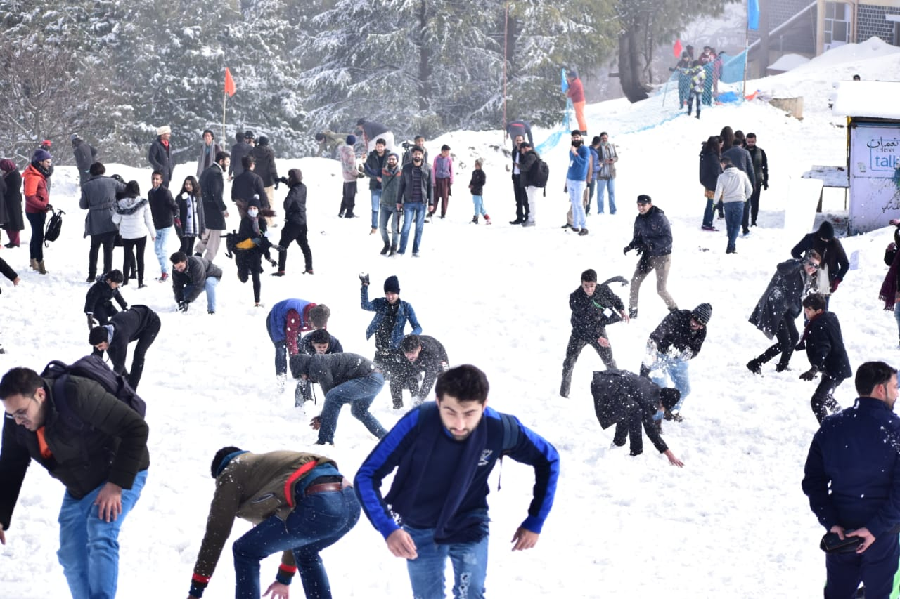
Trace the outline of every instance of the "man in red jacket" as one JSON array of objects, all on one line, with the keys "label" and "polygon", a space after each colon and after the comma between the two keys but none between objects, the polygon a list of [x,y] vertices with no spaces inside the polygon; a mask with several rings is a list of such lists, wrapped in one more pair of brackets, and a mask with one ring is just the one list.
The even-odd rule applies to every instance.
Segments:
[{"label": "man in red jacket", "polygon": [[583,136],[587,136],[587,127],[584,115],[585,98],[584,94],[583,85],[578,76],[577,71],[571,70],[566,73],[566,78],[568,86],[565,96],[571,100],[573,104],[579,128]]}]

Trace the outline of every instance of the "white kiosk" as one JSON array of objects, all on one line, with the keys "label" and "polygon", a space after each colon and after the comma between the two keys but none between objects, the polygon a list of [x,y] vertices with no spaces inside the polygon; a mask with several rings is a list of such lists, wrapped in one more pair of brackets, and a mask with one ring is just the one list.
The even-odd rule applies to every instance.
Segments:
[{"label": "white kiosk", "polygon": [[885,227],[890,219],[900,218],[900,124],[900,82],[849,81],[840,83],[832,109],[834,115],[847,117],[847,167],[845,172],[849,175],[849,231],[850,235],[866,232]]}]

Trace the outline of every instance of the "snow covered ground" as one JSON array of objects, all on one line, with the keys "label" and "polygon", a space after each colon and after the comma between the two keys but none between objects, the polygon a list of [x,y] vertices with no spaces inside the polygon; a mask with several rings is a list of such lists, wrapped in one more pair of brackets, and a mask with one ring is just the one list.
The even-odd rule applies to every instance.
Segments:
[{"label": "snow covered ground", "polygon": [[[263,324],[270,305],[291,295],[331,306],[331,330],[349,351],[371,356],[375,347],[363,335],[372,314],[359,309],[357,272],[371,272],[374,295],[387,275],[399,275],[402,298],[412,303],[426,333],[444,342],[453,363],[471,362],[486,370],[492,385],[491,406],[514,414],[556,445],[562,455],[562,475],[553,510],[535,550],[512,554],[509,542],[530,501],[533,475],[527,467],[508,461],[494,475],[491,498],[492,534],[487,590],[490,597],[811,597],[820,594],[826,572],[818,543],[822,533],[800,488],[804,460],[816,423],[808,404],[815,385],[796,378],[808,366],[803,352],[794,355],[792,372],[775,373],[771,364],[758,379],[743,366],[769,343],[746,319],[777,265],[813,223],[814,198],[797,180],[812,164],[841,164],[845,155],[843,120],[829,116],[825,101],[832,82],[860,73],[864,79],[899,79],[900,62],[883,47],[866,60],[842,47],[847,62],[817,59],[789,73],[747,84],[749,88],[805,96],[805,121],[799,122],[762,103],[705,108],[701,120],[681,116],[649,130],[625,134],[666,115],[647,103],[632,106],[622,100],[587,106],[591,135],[605,129],[618,146],[617,215],[590,215],[587,238],[563,232],[568,197],[562,192],[568,142],[545,156],[552,169],[546,198],[540,197],[535,228],[510,227],[515,210],[500,132],[454,132],[427,143],[432,157],[443,142],[453,146],[458,171],[447,219],[426,225],[421,258],[380,256],[381,238],[368,235],[368,191],[359,192],[355,221],[336,218],[342,188],[338,162],[321,159],[279,160],[279,170],[302,167],[309,190],[310,241],[317,275],[302,276],[300,248],[290,249],[287,278],[263,277],[263,309],[253,309],[251,286],[238,283],[233,263],[221,254],[216,261],[225,271],[215,317],[195,307],[186,316],[175,312],[170,286],[152,282],[159,272],[151,247],[146,254],[149,288],[124,288],[129,304],[148,304],[161,314],[162,330],[148,357],[140,392],[148,404],[151,462],[149,481],[121,536],[120,597],[185,597],[214,487],[208,464],[218,447],[233,444],[257,452],[281,449],[312,450],[316,434],[306,426],[320,406],[294,409],[292,393],[274,391],[273,352]],[[569,332],[568,294],[578,286],[580,271],[594,267],[602,278],[632,275],[636,258],[620,253],[631,237],[637,194],[649,194],[671,219],[675,241],[669,290],[683,309],[708,301],[714,309],[706,345],[691,365],[692,385],[682,424],[665,423],[663,436],[686,467],[676,470],[651,448],[638,459],[609,448],[613,431],[599,429],[588,388],[592,372],[603,364],[588,348],[576,366],[571,399],[558,397],[560,369]],[[27,247],[1,252],[23,279],[17,289],[2,280],[0,372],[19,364],[39,369],[51,359],[73,360],[90,350],[82,313],[87,255],[73,169],[62,167],[54,175],[51,203],[68,212],[61,239],[46,250],[47,276],[29,271]],[[759,228],[737,242],[738,254],[725,256],[725,234],[699,230],[704,200],[697,179],[699,144],[726,124],[756,134],[769,159],[771,188],[763,194]],[[27,476],[0,559],[0,597],[19,599],[67,596],[67,588],[56,558],[58,509],[64,490],[38,466]],[[850,272],[832,301],[854,368],[867,359],[900,363],[893,314],[883,311],[876,296],[885,271],[881,257],[891,229],[843,241],[848,253],[859,252],[859,268]],[[336,597],[409,597],[405,563],[391,557],[378,533],[364,520],[324,555]],[[647,336],[666,313],[651,275],[641,291],[640,319],[608,328],[619,367],[638,369]],[[330,455],[351,478],[375,442],[358,422],[344,412]],[[472,205],[466,187],[475,156],[485,158],[485,202],[495,225],[471,225]],[[211,599],[234,596],[231,554],[226,548],[206,595]],[[386,426],[398,420],[385,388],[372,410]],[[108,165],[107,171],[149,186],[150,170]],[[838,389],[837,398],[846,407],[855,397],[851,380]],[[263,564],[263,583],[275,575],[277,557]],[[176,182],[194,171],[193,164],[176,168]],[[238,521],[233,539],[250,527]],[[234,210],[228,228],[238,227]],[[627,301],[627,288],[615,288]],[[549,132],[537,131],[538,144]]]}]

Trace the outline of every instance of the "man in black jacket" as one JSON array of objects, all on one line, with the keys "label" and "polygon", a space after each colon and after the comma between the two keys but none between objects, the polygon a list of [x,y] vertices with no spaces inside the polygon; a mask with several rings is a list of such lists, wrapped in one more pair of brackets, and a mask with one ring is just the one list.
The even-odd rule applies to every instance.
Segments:
[{"label": "man in black jacket", "polygon": [[269,208],[274,207],[274,192],[278,183],[278,174],[275,159],[274,151],[269,143],[269,139],[265,136],[260,136],[257,146],[252,149],[251,154],[254,158],[256,163],[255,172],[262,180],[265,193],[266,203],[265,208]]},{"label": "man in black jacket", "polygon": [[77,133],[71,135],[71,142],[79,176],[79,186],[83,185],[90,177],[90,168],[92,164],[96,162],[97,154],[97,150],[92,146],[83,141]]},{"label": "man in black jacket", "polygon": [[291,243],[295,241],[300,247],[304,257],[305,267],[303,274],[314,274],[311,251],[308,242],[307,213],[306,209],[307,195],[307,187],[302,181],[302,171],[298,169],[291,169],[288,173],[288,178],[279,180],[288,184],[289,191],[283,205],[285,217],[285,222],[278,245],[282,248],[279,252],[278,269],[272,276],[282,277],[285,273],[287,250]]},{"label": "man in black jacket", "polygon": [[118,289],[124,280],[123,272],[116,270],[112,270],[98,278],[86,294],[84,310],[89,328],[106,325],[110,317],[118,313],[112,304],[114,298],[123,311],[128,308],[127,304]]},{"label": "man in black jacket", "polygon": [[43,378],[29,368],[12,368],[0,379],[0,394],[5,412],[0,455],[0,543],[5,543],[12,516],[26,472],[33,459],[65,486],[66,491],[59,515],[60,547],[57,553],[73,597],[116,597],[119,550],[118,537],[124,521],[138,500],[146,480],[149,458],[147,447],[148,427],[143,417],[93,380],[66,374],[66,380]]},{"label": "man in black jacket", "polygon": [[813,249],[820,257],[820,266],[815,286],[813,291],[826,297],[826,311],[830,300],[830,295],[835,292],[849,269],[849,262],[845,251],[840,241],[835,236],[833,226],[829,221],[825,220],[821,224],[816,232],[805,235],[791,251],[792,258],[799,259],[807,252]]},{"label": "man in black jacket", "polygon": [[635,220],[633,237],[630,243],[624,249],[624,255],[634,249],[641,256],[631,280],[629,304],[629,318],[637,318],[639,292],[643,281],[652,270],[656,270],[657,284],[657,292],[666,304],[669,310],[677,310],[677,305],[667,290],[667,280],[671,262],[670,258],[673,241],[670,224],[663,211],[652,204],[652,199],[647,195],[639,195],[637,199],[637,208],[639,213]]},{"label": "man in black jacket", "polygon": [[179,312],[187,312],[190,304],[197,299],[202,291],[206,291],[208,314],[213,315],[216,309],[216,287],[222,277],[222,270],[207,259],[195,256],[188,257],[181,251],[173,253],[170,258],[174,271],[172,279],[173,289]]},{"label": "man in black jacket", "polygon": [[669,379],[680,393],[680,401],[670,410],[666,410],[665,416],[667,420],[683,421],[680,412],[684,400],[690,392],[688,369],[688,362],[700,352],[707,333],[707,325],[712,315],[712,306],[707,303],[699,304],[694,310],[676,310],[670,312],[650,335],[647,344],[647,355],[641,367],[641,376],[649,376],[659,387],[664,387]]},{"label": "man in black jacket", "polygon": [[378,231],[379,221],[380,202],[382,193],[382,171],[386,163],[388,155],[386,149],[386,143],[384,139],[378,138],[375,144],[375,149],[368,154],[364,167],[364,171],[369,180],[369,186],[371,197],[371,228],[370,235]]},{"label": "man in black jacket", "polygon": [[525,228],[535,226],[537,193],[540,188],[533,184],[532,177],[535,169],[540,157],[534,150],[531,143],[526,141],[522,143],[520,147],[519,162],[520,171],[519,180],[519,184],[525,197],[524,220],[522,224]]},{"label": "man in black jacket", "polygon": [[[449,367],[449,359],[443,345],[437,340],[431,336],[409,334],[405,337],[400,346],[400,352],[405,358],[398,358],[398,363],[396,369],[391,371],[390,388],[394,409],[399,409],[403,407],[402,395],[403,389],[408,389],[411,394],[413,406],[417,406],[427,399],[439,375]],[[420,386],[420,375],[424,375]]]},{"label": "man in black jacket", "polygon": [[351,413],[375,436],[380,439],[386,435],[387,431],[369,411],[370,406],[384,385],[384,377],[369,360],[356,354],[348,353],[312,356],[300,354],[289,358],[292,377],[313,383],[319,383],[326,398],[321,415],[314,418],[311,424],[319,433],[316,445],[333,444],[338,417],[344,404],[352,404]]},{"label": "man in black jacket", "polygon": [[630,454],[634,457],[643,453],[643,442],[642,427],[658,451],[666,456],[672,465],[682,467],[683,463],[673,454],[661,437],[659,423],[665,411],[672,409],[679,399],[679,390],[662,388],[647,378],[628,371],[611,369],[594,373],[591,388],[597,418],[603,430],[616,423],[616,428],[613,443],[615,447],[624,447],[626,439],[630,440]]},{"label": "man in black jacket", "polygon": [[750,199],[745,208],[743,218],[743,227],[744,231],[748,231],[748,221],[750,226],[757,226],[757,220],[759,209],[760,194],[762,189],[768,189],[769,173],[768,168],[767,157],[765,151],[757,145],[757,139],[756,134],[751,132],[746,135],[746,150],[750,155],[753,168],[756,179]]},{"label": "man in black jacket", "polygon": [[570,294],[570,302],[572,331],[567,345],[565,357],[562,368],[562,380],[560,390],[561,397],[568,398],[570,392],[572,373],[577,359],[585,345],[591,345],[597,352],[607,369],[617,368],[605,330],[605,326],[623,320],[627,322],[629,318],[624,311],[624,305],[619,297],[609,288],[608,283],[617,279],[612,279],[598,286],[596,270],[588,269],[581,274],[581,286]]},{"label": "man in black jacket", "polygon": [[808,320],[802,339],[805,343],[806,351],[810,364],[810,369],[798,376],[801,380],[812,381],[819,372],[822,377],[811,399],[811,407],[819,423],[828,415],[840,409],[832,394],[841,383],[852,375],[849,359],[843,342],[840,324],[835,314],[826,311],[826,298],[818,294],[812,294],[803,300],[804,313]]},{"label": "man in black jacket", "polygon": [[179,217],[178,208],[170,190],[162,185],[162,177],[160,172],[154,172],[151,179],[152,185],[151,189],[148,193],[148,201],[156,234],[155,242],[155,251],[161,270],[160,282],[168,281],[167,241],[170,234],[174,229],[174,222]]},{"label": "man in black jacket", "polygon": [[157,134],[157,139],[152,143],[148,152],[148,160],[153,170],[161,173],[163,180],[163,186],[168,188],[175,167],[175,163],[170,141],[171,135],[171,128],[167,126],[158,127]]},{"label": "man in black jacket", "polygon": [[425,206],[430,205],[433,192],[431,168],[423,161],[424,151],[420,146],[415,146],[412,150],[412,162],[403,167],[400,182],[397,207],[398,211],[403,210],[404,216],[398,255],[405,255],[410,229],[414,221],[416,226],[412,251],[414,257],[418,257],[421,239],[424,228]]},{"label": "man in black jacket", "polygon": [[[147,306],[136,305],[114,315],[107,325],[95,327],[90,331],[89,342],[95,349],[93,353],[102,357],[104,351],[108,352],[113,371],[126,377],[132,388],[137,390],[143,371],[146,352],[155,340],[160,328],[160,320],[157,314]],[[137,340],[130,372],[125,367],[128,344]]]},{"label": "man in black jacket", "polygon": [[199,182],[202,193],[202,198],[206,229],[199,242],[194,249],[196,256],[201,256],[205,252],[205,258],[210,261],[214,260],[219,248],[222,234],[226,229],[226,219],[229,215],[223,199],[225,174],[228,170],[231,161],[230,154],[226,152],[221,152],[215,157],[217,162],[204,171]]},{"label": "man in black jacket", "polygon": [[[247,203],[255,197],[258,199],[260,208],[266,210],[270,210],[262,179],[260,176],[255,173],[256,163],[255,159],[251,153],[242,158],[243,172],[234,178],[231,190],[231,198],[237,205],[239,214],[242,219],[245,214]],[[205,195],[205,189],[201,184],[201,189]]]},{"label": "man in black jacket", "polygon": [[529,208],[525,188],[521,183],[521,177],[523,170],[521,163],[522,157],[522,146],[525,141],[523,134],[519,133],[513,136],[513,148],[511,156],[512,160],[512,178],[514,190],[514,197],[516,205],[516,219],[510,222],[511,225],[522,225],[527,222],[529,214]]},{"label": "man in black jacket", "polygon": [[230,152],[231,162],[227,171],[230,179],[239,176],[243,171],[243,165],[242,160],[244,156],[248,155],[253,148],[248,142],[243,131],[238,131],[235,136],[236,142],[232,147]]}]

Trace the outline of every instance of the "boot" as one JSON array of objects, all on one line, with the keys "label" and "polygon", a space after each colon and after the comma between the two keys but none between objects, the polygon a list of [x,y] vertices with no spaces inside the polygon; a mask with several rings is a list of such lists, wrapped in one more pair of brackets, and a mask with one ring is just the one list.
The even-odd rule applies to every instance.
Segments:
[{"label": "boot", "polygon": [[39,270],[39,265],[38,261],[34,258],[30,258],[30,268],[33,270]]},{"label": "boot", "polygon": [[43,275],[46,275],[47,273],[44,262],[43,260],[42,260],[38,262],[38,272]]},{"label": "boot", "polygon": [[381,255],[385,255],[389,252],[391,247],[390,244],[385,244],[380,252]]},{"label": "boot", "polygon": [[752,360],[745,365],[752,373],[757,375],[761,375],[761,363],[758,358]]},{"label": "boot", "polygon": [[478,224],[478,216],[476,215],[477,216],[473,216],[473,218],[471,221],[472,224]]}]

